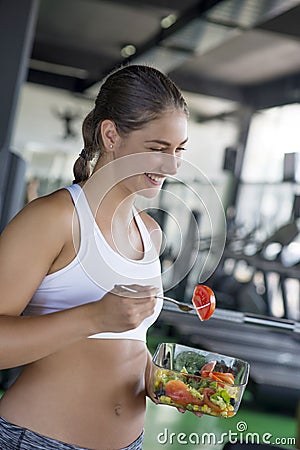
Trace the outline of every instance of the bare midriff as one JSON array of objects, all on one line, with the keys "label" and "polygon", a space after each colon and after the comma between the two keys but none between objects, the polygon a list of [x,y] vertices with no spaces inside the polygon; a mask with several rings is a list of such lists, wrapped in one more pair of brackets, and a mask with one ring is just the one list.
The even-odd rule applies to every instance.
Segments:
[{"label": "bare midriff", "polygon": [[17,380],[0,401],[0,415],[8,421],[57,440],[96,450],[119,449],[127,446],[141,434],[144,425],[145,411],[145,383],[144,379],[147,360],[147,348],[143,341],[115,339],[85,339],[43,359],[26,366]]}]

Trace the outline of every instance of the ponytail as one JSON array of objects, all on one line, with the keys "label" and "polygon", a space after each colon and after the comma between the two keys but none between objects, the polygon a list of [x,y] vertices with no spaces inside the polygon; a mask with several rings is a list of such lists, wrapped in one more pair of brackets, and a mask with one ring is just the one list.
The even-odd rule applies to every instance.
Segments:
[{"label": "ponytail", "polygon": [[85,181],[89,178],[91,171],[91,162],[95,156],[97,152],[96,148],[94,144],[94,110],[92,110],[86,117],[83,122],[82,127],[82,132],[84,144],[84,147],[76,161],[73,167],[73,171],[74,177],[73,184]]}]

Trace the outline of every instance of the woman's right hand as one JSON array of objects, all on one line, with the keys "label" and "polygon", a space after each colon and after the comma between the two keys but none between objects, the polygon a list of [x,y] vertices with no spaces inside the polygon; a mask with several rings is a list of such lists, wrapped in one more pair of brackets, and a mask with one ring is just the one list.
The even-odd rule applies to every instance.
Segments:
[{"label": "woman's right hand", "polygon": [[94,318],[97,332],[123,332],[138,327],[146,317],[151,316],[154,312],[156,302],[157,288],[150,286],[135,285],[117,285],[100,300],[93,303],[94,311]]}]

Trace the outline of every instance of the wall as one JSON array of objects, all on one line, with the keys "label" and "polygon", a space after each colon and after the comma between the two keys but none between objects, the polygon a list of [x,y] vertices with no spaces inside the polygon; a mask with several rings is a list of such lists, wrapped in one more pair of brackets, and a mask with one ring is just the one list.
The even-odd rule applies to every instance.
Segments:
[{"label": "wall", "polygon": [[[28,161],[27,178],[37,175],[43,177],[47,176],[52,179],[59,178],[67,179],[72,177],[72,165],[82,147],[81,130],[81,124],[83,119],[93,106],[93,101],[58,89],[26,83],[22,90],[19,102],[12,143],[13,149]],[[190,120],[189,127],[189,137],[188,150],[184,158],[203,172],[217,186],[226,184],[227,176],[222,170],[224,148],[235,143],[236,131],[234,125],[230,123],[217,121],[211,121],[205,124],[198,124]],[[64,122],[59,116],[68,111],[76,116],[72,122],[72,130],[78,135],[65,138]]]}]

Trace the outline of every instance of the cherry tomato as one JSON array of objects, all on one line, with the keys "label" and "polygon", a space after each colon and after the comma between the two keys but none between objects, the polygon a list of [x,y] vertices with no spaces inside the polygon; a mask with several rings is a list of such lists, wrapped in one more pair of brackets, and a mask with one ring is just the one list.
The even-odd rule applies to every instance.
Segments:
[{"label": "cherry tomato", "polygon": [[215,310],[216,305],[216,301],[214,293],[208,286],[197,284],[194,290],[192,300],[193,303],[196,308],[197,313],[201,321],[207,320],[211,317]]}]

